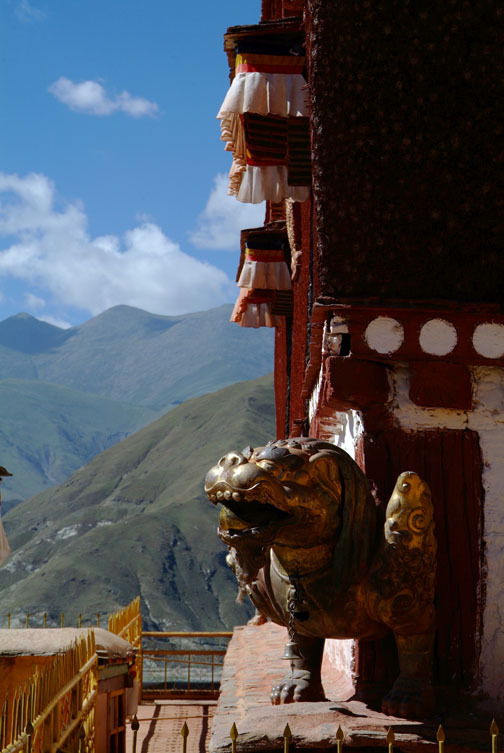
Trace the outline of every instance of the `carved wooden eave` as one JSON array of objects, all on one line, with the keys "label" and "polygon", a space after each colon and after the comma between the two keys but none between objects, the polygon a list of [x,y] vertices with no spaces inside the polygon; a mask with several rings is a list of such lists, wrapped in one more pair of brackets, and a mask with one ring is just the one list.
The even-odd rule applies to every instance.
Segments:
[{"label": "carved wooden eave", "polygon": [[302,28],[302,20],[299,16],[298,17],[286,18],[276,21],[269,21],[254,25],[233,26],[228,28],[224,36],[224,50],[227,55],[229,67],[229,77],[231,82],[234,77],[236,53],[235,48],[238,42],[249,37],[266,37],[273,42],[278,37],[278,41],[284,43],[290,39],[294,42],[303,40]]}]

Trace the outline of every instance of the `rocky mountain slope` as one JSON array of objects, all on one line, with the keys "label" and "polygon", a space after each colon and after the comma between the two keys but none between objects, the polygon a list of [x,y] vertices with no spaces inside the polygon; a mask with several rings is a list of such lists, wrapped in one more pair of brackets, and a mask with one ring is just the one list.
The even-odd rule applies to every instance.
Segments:
[{"label": "rocky mountain slope", "polygon": [[216,535],[218,511],[207,501],[202,488],[205,473],[225,451],[264,443],[275,436],[272,376],[234,385],[217,392],[184,402],[153,423],[98,455],[63,483],[16,506],[5,516],[4,524],[14,554],[0,569],[0,626],[4,625],[8,611],[21,624],[28,611],[35,626],[45,610],[56,623],[61,612],[66,613],[68,625],[82,612],[85,620],[98,612],[107,613],[127,603],[139,593],[142,599],[142,610],[148,626],[163,629],[221,629],[246,620],[251,606],[236,604],[236,580],[225,563],[226,550]]},{"label": "rocky mountain slope", "polygon": [[8,379],[0,381],[0,403],[2,413],[0,423],[0,463],[16,475],[6,479],[7,485],[2,491],[2,512],[4,513],[15,504],[62,481],[100,452],[117,442],[156,418],[156,412],[144,406],[138,406],[81,392],[57,385],[35,380]]}]

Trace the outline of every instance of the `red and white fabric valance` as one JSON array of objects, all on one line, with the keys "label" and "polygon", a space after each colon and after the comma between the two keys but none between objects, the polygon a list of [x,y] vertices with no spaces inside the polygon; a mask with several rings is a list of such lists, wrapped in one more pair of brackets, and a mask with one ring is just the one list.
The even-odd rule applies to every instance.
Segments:
[{"label": "red and white fabric valance", "polygon": [[291,54],[280,54],[237,51],[234,78],[217,116],[221,123],[221,138],[226,144],[225,149],[232,152],[233,162],[229,176],[229,193],[244,203],[259,203],[265,200],[278,203],[287,198],[300,202],[305,201],[309,193],[309,187],[296,183],[291,185],[289,181],[288,134],[288,121],[300,118],[306,120],[308,112],[305,80],[303,74],[305,60],[303,56]]},{"label": "red and white fabric valance", "polygon": [[285,255],[283,249],[256,249],[247,247],[245,253],[245,258],[238,281],[238,286],[242,288],[255,289],[290,290],[292,286],[290,271],[285,260]]},{"label": "red and white fabric valance", "polygon": [[269,327],[273,327],[280,326],[282,322],[282,316],[272,313],[272,307],[275,291],[257,290],[241,288],[231,316],[229,321],[238,323],[241,327],[256,328],[264,326]]},{"label": "red and white fabric valance", "polygon": [[244,53],[238,53],[236,57],[234,78],[217,115],[218,120],[231,113],[253,112],[264,115],[273,114],[281,116],[308,116],[306,89],[306,82],[303,76],[305,58],[297,55],[284,55]]}]

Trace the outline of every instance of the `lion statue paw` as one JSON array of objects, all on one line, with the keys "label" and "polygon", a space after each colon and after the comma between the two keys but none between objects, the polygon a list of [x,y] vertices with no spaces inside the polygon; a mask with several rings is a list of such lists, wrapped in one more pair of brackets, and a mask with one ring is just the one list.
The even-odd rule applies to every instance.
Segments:
[{"label": "lion statue paw", "polygon": [[434,710],[435,702],[434,689],[431,683],[410,677],[403,677],[399,676],[389,692],[382,700],[382,712],[388,715],[404,718],[419,719],[430,715]]},{"label": "lion statue paw", "polygon": [[324,691],[320,680],[315,680],[311,672],[307,670],[295,670],[287,675],[279,684],[273,686],[271,692],[271,701],[273,705],[287,704],[289,703],[306,701],[310,702],[326,700]]}]

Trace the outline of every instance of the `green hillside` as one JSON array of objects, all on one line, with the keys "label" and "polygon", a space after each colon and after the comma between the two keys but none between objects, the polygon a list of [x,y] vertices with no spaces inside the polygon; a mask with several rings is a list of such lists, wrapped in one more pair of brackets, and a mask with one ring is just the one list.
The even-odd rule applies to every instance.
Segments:
[{"label": "green hillside", "polygon": [[135,431],[156,417],[155,412],[147,408],[79,392],[57,385],[36,381],[10,379],[0,381],[0,403],[2,410],[0,425],[0,464],[16,475],[5,480],[2,490],[3,507],[4,511],[14,504],[62,481],[97,454]]},{"label": "green hillside", "polygon": [[240,383],[211,394],[185,402],[155,422],[94,458],[91,462],[60,485],[18,505],[7,514],[3,522],[14,554],[0,569],[0,626],[7,611],[20,621],[27,610],[35,623],[44,610],[56,620],[62,611],[72,620],[79,613],[110,612],[140,593],[147,625],[164,629],[221,629],[246,620],[251,607],[235,603],[236,582],[225,562],[226,551],[216,535],[218,513],[201,491],[205,473],[225,451],[265,442],[275,436],[273,387],[271,375],[250,382]]}]

